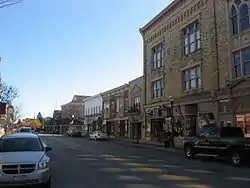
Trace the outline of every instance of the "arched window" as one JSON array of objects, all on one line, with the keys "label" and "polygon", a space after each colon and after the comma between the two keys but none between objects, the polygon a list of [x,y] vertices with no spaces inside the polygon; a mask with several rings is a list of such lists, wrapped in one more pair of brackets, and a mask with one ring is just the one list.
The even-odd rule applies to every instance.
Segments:
[{"label": "arched window", "polygon": [[235,7],[236,6],[232,6],[231,11],[231,17],[232,25],[233,35],[239,34],[238,33],[238,18],[237,11]]},{"label": "arched window", "polygon": [[249,28],[249,15],[248,6],[245,4],[244,4],[240,7],[239,11],[240,21],[240,29],[241,31],[245,30]]}]

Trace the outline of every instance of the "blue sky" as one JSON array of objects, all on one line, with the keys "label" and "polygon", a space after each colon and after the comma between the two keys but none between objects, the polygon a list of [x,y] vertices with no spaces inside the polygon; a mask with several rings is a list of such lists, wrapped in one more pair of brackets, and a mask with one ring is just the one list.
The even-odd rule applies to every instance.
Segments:
[{"label": "blue sky", "polygon": [[71,100],[74,94],[93,95],[120,85],[126,83],[132,79],[142,75],[142,39],[138,29],[146,23],[170,3],[170,0],[83,0],[26,0],[23,4],[16,5],[8,8],[0,9],[0,57],[2,57],[2,62],[0,67],[2,76],[4,81],[19,88],[20,96],[16,103],[20,106],[23,117],[33,117],[34,113],[42,112],[43,116],[51,115],[54,109],[60,109],[60,105],[65,103]]}]

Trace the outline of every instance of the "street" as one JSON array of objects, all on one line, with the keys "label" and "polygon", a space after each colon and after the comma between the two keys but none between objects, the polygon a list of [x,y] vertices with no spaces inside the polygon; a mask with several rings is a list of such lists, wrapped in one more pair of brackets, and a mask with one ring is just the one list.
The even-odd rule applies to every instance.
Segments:
[{"label": "street", "polygon": [[45,143],[53,148],[49,155],[51,158],[52,182],[52,188],[80,188],[84,187],[89,188],[179,188],[183,187],[198,188],[236,188],[234,187],[246,188],[250,188],[250,168],[238,167],[234,167],[224,163],[206,160],[188,160],[184,158],[182,154],[167,152],[149,148],[139,148],[118,144],[113,141],[92,141],[85,138],[75,138],[56,135],[42,135],[41,137]]}]

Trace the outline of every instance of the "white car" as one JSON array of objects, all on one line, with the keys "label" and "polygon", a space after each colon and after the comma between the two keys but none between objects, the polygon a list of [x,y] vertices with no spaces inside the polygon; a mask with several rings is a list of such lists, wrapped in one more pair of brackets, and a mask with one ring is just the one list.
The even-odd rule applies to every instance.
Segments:
[{"label": "white car", "polygon": [[31,185],[36,187],[40,186],[44,188],[51,188],[51,176],[49,162],[50,164],[50,159],[47,155],[47,152],[51,150],[52,148],[45,145],[41,140],[36,134],[24,133],[15,133],[17,134],[5,135],[0,138],[0,162],[1,166],[0,171],[0,187],[5,187],[26,186]]},{"label": "white car", "polygon": [[94,132],[90,133],[90,135],[89,135],[91,140],[107,140],[108,138],[108,137],[107,133],[105,133],[101,131],[92,131]]}]

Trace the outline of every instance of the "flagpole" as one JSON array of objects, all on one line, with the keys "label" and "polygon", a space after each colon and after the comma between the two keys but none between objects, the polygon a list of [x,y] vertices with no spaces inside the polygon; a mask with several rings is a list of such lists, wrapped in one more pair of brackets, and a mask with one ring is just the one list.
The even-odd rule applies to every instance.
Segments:
[{"label": "flagpole", "polygon": [[[1,87],[3,87],[2,82],[2,76],[1,71],[2,73],[1,68],[0,66],[0,95],[1,96],[3,92],[3,88]],[[0,57],[0,65],[2,64],[2,57]]]}]

